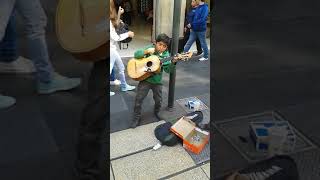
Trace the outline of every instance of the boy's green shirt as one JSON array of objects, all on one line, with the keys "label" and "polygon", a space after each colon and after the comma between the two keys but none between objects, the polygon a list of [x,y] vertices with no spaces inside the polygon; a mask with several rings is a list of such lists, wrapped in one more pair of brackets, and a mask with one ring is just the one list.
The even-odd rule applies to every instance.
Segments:
[{"label": "boy's green shirt", "polygon": [[[162,74],[163,70],[168,73],[172,72],[174,70],[175,66],[171,61],[162,62],[161,59],[165,58],[170,56],[169,52],[167,50],[160,54],[159,55],[156,51],[153,55],[157,55],[162,63],[162,65],[160,73],[156,74],[155,74],[151,76],[144,80],[146,81],[153,84],[162,84]],[[151,55],[144,55],[144,51],[149,48],[155,48],[155,45],[152,44],[138,50],[134,53],[134,57],[135,59],[139,59],[150,56]]]}]

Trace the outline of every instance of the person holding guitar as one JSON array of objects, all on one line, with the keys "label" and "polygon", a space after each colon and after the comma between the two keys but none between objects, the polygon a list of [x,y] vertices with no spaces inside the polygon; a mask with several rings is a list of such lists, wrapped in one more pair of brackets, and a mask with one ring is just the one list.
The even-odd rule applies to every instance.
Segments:
[{"label": "person holding guitar", "polygon": [[[162,99],[162,71],[169,73],[175,68],[175,63],[171,63],[171,61],[166,61],[161,64],[161,69],[160,73],[156,73],[144,80],[140,81],[137,88],[137,92],[135,102],[134,112],[134,116],[130,126],[131,128],[135,128],[139,123],[141,119],[141,107],[144,99],[147,95],[150,89],[153,91],[153,98],[155,102],[154,113],[156,117],[160,120],[159,112],[161,107]],[[167,35],[163,33],[158,35],[156,39],[156,44],[149,45],[142,49],[137,50],[134,54],[134,58],[139,59],[153,55],[157,56],[161,59],[169,57],[170,55],[167,49],[170,43],[170,39]]]},{"label": "person holding guitar", "polygon": [[[121,82],[120,86],[120,90],[124,92],[127,91],[134,90],[136,86],[131,86],[126,83],[125,73],[124,72],[125,68],[121,58],[119,54],[116,49],[116,43],[117,41],[121,41],[129,37],[133,37],[134,35],[135,34],[131,31],[118,35],[115,29],[119,26],[120,20],[120,15],[124,13],[124,9],[120,6],[118,11],[118,15],[116,12],[115,5],[113,0],[110,0],[110,75],[112,72],[115,63],[118,68],[119,77]],[[115,93],[110,91],[110,96],[115,95],[113,94]]]}]

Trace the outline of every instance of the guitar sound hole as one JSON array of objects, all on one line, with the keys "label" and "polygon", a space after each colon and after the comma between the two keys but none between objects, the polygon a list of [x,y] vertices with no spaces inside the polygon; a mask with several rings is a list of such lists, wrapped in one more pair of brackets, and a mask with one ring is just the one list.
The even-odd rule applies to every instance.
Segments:
[{"label": "guitar sound hole", "polygon": [[151,67],[153,63],[150,61],[149,62],[148,61],[146,65],[148,66],[146,67]]}]

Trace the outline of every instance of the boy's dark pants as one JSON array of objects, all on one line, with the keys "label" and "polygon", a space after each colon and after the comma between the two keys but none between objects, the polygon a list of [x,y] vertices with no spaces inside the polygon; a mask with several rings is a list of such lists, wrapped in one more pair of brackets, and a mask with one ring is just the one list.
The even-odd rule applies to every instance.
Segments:
[{"label": "boy's dark pants", "polygon": [[141,118],[141,107],[144,99],[147,95],[150,89],[153,91],[153,98],[155,102],[154,112],[157,113],[160,111],[162,100],[162,85],[160,84],[153,84],[146,81],[140,81],[138,85],[136,99],[135,98],[134,117],[133,122],[139,122]]}]

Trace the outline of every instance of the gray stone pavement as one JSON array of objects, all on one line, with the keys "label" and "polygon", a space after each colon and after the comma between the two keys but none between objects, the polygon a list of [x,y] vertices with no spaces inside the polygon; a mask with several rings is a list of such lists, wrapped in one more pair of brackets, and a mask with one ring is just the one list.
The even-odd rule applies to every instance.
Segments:
[{"label": "gray stone pavement", "polygon": [[[316,33],[320,26],[316,18],[307,18],[281,19],[278,21],[251,21],[230,16],[228,21],[224,21],[222,16],[216,26],[215,33],[215,42],[217,45],[216,57],[214,63],[213,70],[216,82],[211,92],[214,96],[213,103],[213,122],[217,122],[230,118],[258,113],[270,110],[277,110],[291,123],[307,137],[319,147],[319,119],[320,85],[319,77],[320,64],[318,60],[319,37]],[[213,141],[214,152],[213,163],[213,178],[236,169],[245,167],[248,163],[228,142],[226,143],[224,137],[218,133]],[[319,148],[315,148],[316,153],[300,152],[305,155],[296,155],[303,159],[297,159],[298,166],[303,179],[317,179],[317,176],[303,170],[310,168],[302,156],[308,157],[312,156],[317,159]],[[320,167],[318,163],[311,163],[314,168]]]},{"label": "gray stone pavement", "polygon": [[[110,98],[110,127],[111,133],[110,138],[110,142],[112,174],[109,178],[120,179],[205,179],[209,179],[210,175],[208,162],[205,162],[205,165],[197,164],[182,146],[178,145],[173,147],[163,147],[156,152],[151,149],[157,142],[154,133],[155,126],[162,123],[157,121],[153,114],[154,104],[151,91],[143,102],[142,124],[135,129],[130,129],[129,124],[132,117],[133,109],[134,105],[135,91],[123,93],[118,91],[118,87],[111,87],[117,93]],[[196,96],[208,106],[210,107],[210,81],[209,77],[210,73],[210,61],[202,62],[198,61],[198,57],[194,57],[186,62],[181,62],[177,64],[176,75],[175,100],[185,98]],[[164,116],[166,121],[171,121],[187,113],[182,106],[175,101],[174,111],[166,111],[168,94],[169,75],[164,72],[163,79],[163,105],[161,114]],[[137,82],[127,78],[128,83],[132,85],[137,85]],[[122,58],[125,64],[131,58]]]}]

